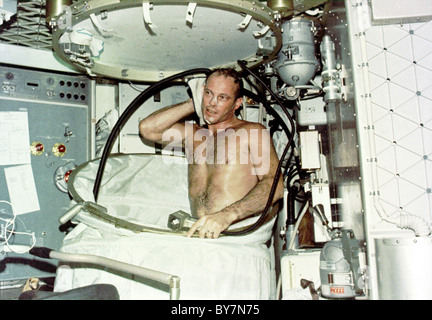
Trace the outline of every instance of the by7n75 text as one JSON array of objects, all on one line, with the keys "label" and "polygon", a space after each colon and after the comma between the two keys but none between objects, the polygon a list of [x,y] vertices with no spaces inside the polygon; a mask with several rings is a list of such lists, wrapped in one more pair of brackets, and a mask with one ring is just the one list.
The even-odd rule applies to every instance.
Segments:
[{"label": "by7n75 text", "polygon": [[215,314],[220,315],[218,314],[229,315],[258,315],[260,311],[259,310],[259,306],[257,305],[243,305],[230,304],[226,305],[215,305]]}]

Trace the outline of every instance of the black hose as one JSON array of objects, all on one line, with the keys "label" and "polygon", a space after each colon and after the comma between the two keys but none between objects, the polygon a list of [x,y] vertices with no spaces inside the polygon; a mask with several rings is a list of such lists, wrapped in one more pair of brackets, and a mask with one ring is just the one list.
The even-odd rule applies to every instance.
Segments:
[{"label": "black hose", "polygon": [[[222,234],[231,236],[235,236],[244,235],[256,230],[265,220],[272,205],[274,196],[281,173],[282,166],[287,153],[293,141],[294,135],[292,132],[289,136],[288,134],[289,140],[284,150],[279,162],[276,172],[269,195],[266,205],[260,217],[254,224],[243,230],[234,232],[226,231],[222,232]],[[257,79],[263,86],[273,97],[280,106],[288,118],[291,125],[292,131],[294,131],[295,127],[294,121],[280,100],[268,86],[255,74],[248,68],[246,67],[246,63],[243,61],[238,61],[238,63],[242,69]]]},{"label": "black hose", "polygon": [[283,131],[285,131],[286,134],[288,138],[291,137],[291,132],[288,128],[284,121],[277,111],[273,109],[267,101],[256,94],[248,90],[244,89],[243,88],[244,95],[249,97],[256,101],[258,101],[262,103],[268,113],[273,116],[282,127]]},{"label": "black hose", "polygon": [[287,200],[287,220],[286,224],[287,226],[292,225],[294,225],[296,221],[295,216],[295,200],[296,196],[299,191],[299,187],[298,186],[294,184],[289,190]]},{"label": "black hose", "polygon": [[208,75],[211,71],[209,69],[201,68],[197,68],[182,72],[162,80],[154,84],[145,90],[136,97],[122,114],[113,128],[108,138],[102,155],[100,161],[93,189],[93,192],[96,203],[97,201],[100,187],[106,163],[114,143],[123,125],[131,116],[144,102],[155,94],[163,90],[166,85],[175,80],[196,74],[204,74]]},{"label": "black hose", "polygon": [[[93,189],[93,192],[96,203],[97,201],[100,187],[106,163],[114,143],[123,125],[131,116],[144,102],[155,94],[163,90],[166,85],[175,80],[195,74],[204,74],[208,75],[210,71],[209,69],[199,68],[182,72],[162,80],[154,84],[145,90],[136,97],[122,114],[113,128],[108,138],[102,155],[100,161]],[[279,118],[289,138],[289,140],[280,160],[265,209],[258,220],[254,224],[243,230],[234,232],[226,231],[222,232],[223,235],[238,236],[247,234],[259,228],[266,217],[271,206],[281,172],[282,165],[294,137],[293,133],[290,134],[288,129],[280,117]],[[239,64],[242,68],[259,80],[263,85],[266,90],[270,92],[278,103],[290,121],[292,130],[294,130],[295,126],[291,116],[278,98],[266,84],[246,67],[244,62],[240,61]]]}]

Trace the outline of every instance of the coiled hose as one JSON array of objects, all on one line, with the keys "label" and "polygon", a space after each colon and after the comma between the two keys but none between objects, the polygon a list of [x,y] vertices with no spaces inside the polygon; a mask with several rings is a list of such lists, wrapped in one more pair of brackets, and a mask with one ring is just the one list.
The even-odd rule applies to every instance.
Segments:
[{"label": "coiled hose", "polygon": [[[162,80],[154,84],[145,90],[136,97],[122,114],[116,123],[108,137],[106,144],[101,157],[93,189],[93,193],[96,203],[97,201],[100,187],[105,167],[113,145],[120,131],[123,126],[137,109],[146,101],[155,94],[169,86],[174,81],[189,76],[197,74],[203,74],[208,75],[211,71],[205,68],[198,68],[182,72]],[[253,224],[239,231],[226,231],[222,232],[223,235],[232,236],[238,236],[247,234],[258,229],[265,220],[271,207],[285,157],[293,140],[294,135],[290,133],[288,128],[279,115],[267,104],[263,103],[269,113],[276,117],[281,122],[282,126],[288,137],[290,137],[279,163],[266,206],[259,219]],[[266,85],[266,84],[248,69],[243,62],[239,61],[239,65],[250,74],[257,78],[279,103],[286,114],[291,123],[291,128],[295,127],[291,117],[277,97]]]}]

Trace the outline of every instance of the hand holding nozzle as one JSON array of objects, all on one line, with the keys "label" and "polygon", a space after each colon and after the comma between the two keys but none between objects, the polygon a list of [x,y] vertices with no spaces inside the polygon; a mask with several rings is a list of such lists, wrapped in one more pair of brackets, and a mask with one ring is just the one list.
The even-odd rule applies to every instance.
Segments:
[{"label": "hand holding nozzle", "polygon": [[178,231],[183,230],[189,230],[192,225],[198,220],[194,218],[193,218],[187,213],[181,210],[178,211],[173,213],[169,215],[168,221],[168,225],[166,226],[172,230]]}]

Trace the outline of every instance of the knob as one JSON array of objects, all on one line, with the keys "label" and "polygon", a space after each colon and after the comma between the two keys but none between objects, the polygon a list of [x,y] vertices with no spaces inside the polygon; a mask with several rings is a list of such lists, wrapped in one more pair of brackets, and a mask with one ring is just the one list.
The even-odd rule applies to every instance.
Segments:
[{"label": "knob", "polygon": [[56,143],[53,147],[52,149],[52,153],[56,156],[59,157],[63,157],[66,153],[66,147],[65,145],[60,143]]},{"label": "knob", "polygon": [[44,145],[40,142],[36,141],[32,143],[30,147],[31,154],[34,155],[39,156],[43,154],[44,150]]}]

